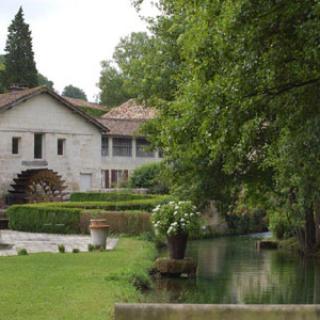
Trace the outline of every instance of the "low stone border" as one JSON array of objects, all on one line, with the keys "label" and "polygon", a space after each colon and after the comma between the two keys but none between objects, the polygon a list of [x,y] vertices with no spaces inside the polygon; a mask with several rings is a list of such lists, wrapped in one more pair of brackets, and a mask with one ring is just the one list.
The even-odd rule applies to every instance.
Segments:
[{"label": "low stone border", "polygon": [[[73,249],[78,249],[82,252],[88,251],[88,246],[90,243],[90,236],[76,235],[68,235],[37,233],[22,232],[9,230],[0,230],[0,241],[3,243],[13,245],[10,249],[6,249],[0,250],[0,256],[5,256],[16,255],[18,250],[22,249],[26,249],[30,253],[50,252],[54,253],[58,252],[58,245],[64,245],[67,252],[72,252]],[[107,250],[112,250],[117,246],[118,239],[114,238],[107,238]]]},{"label": "low stone border", "polygon": [[115,320],[139,319],[140,320],[198,320],[255,320],[259,319],[268,320],[320,320],[320,305],[208,305],[186,304],[116,304],[115,309]]}]

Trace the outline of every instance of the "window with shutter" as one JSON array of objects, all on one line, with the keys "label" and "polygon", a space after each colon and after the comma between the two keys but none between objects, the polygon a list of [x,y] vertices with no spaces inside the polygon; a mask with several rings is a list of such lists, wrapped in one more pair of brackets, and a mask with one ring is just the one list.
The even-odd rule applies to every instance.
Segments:
[{"label": "window with shutter", "polygon": [[121,184],[121,183],[129,181],[128,180],[128,170],[111,170],[111,188],[115,188],[120,186]]},{"label": "window with shutter", "polygon": [[139,157],[154,157],[154,151],[150,150],[149,151],[150,145],[150,143],[146,140],[142,138],[140,138],[136,140],[136,156]]},{"label": "window with shutter", "polygon": [[126,138],[113,138],[113,156],[117,156],[132,157],[132,139]]},{"label": "window with shutter", "polygon": [[104,158],[105,157],[109,155],[109,148],[108,137],[106,136],[102,136],[101,141],[101,154]]},{"label": "window with shutter", "polygon": [[18,137],[13,137],[12,140],[12,154],[17,155],[19,154],[20,139],[22,138]]}]

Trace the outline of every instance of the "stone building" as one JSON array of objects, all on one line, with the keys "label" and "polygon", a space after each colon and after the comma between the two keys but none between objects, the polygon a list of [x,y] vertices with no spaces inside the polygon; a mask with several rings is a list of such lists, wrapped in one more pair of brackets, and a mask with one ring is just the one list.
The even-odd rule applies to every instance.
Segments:
[{"label": "stone building", "polygon": [[[0,195],[2,196],[8,193],[15,179],[22,172],[45,169],[51,170],[59,174],[65,182],[68,191],[87,191],[114,187],[127,178],[136,167],[148,162],[160,161],[160,157],[158,151],[150,152],[145,149],[148,143],[139,133],[139,127],[145,121],[155,116],[155,111],[145,108],[130,101],[106,114],[101,118],[95,118],[89,115],[80,108],[81,103],[67,99],[44,87],[38,87],[33,89],[17,90],[4,94],[0,94]],[[91,106],[87,103],[87,107]]]}]

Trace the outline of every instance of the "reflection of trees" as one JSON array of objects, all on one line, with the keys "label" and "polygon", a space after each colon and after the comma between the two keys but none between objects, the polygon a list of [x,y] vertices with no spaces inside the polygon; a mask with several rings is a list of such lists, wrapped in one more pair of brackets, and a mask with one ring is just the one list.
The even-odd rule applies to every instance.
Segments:
[{"label": "reflection of trees", "polygon": [[289,256],[275,251],[270,257],[270,262],[271,268],[269,277],[270,281],[267,287],[262,288],[262,290],[254,290],[246,292],[245,303],[271,303],[284,304],[291,303],[295,304],[304,303],[311,304],[320,302],[320,280],[319,282],[320,272],[319,267],[313,259],[301,259],[303,258]]},{"label": "reflection of trees", "polygon": [[256,253],[253,240],[239,237],[194,242],[189,249],[189,253],[198,260],[198,277],[196,281],[171,279],[165,281],[167,290],[170,294],[170,302],[199,303],[260,303],[264,304],[275,303],[320,303],[320,268],[315,261],[287,255],[276,251],[264,251]]}]

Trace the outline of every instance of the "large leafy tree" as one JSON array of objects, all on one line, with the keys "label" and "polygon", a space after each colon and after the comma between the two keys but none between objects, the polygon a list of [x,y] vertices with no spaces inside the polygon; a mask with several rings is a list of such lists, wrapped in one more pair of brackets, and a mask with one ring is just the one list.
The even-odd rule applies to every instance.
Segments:
[{"label": "large leafy tree", "polygon": [[103,68],[101,74],[99,86],[101,90],[101,101],[109,105],[114,105],[120,101],[122,102],[132,97],[147,101],[153,105],[157,104],[161,101],[162,103],[172,100],[176,89],[178,72],[180,65],[178,50],[177,39],[180,34],[178,30],[170,29],[171,23],[171,18],[163,17],[159,23],[152,25],[153,30],[153,34],[149,35],[144,32],[132,33],[128,36],[121,39],[114,52],[112,61],[106,61],[102,62]]},{"label": "large leafy tree", "polygon": [[[231,204],[235,194],[245,185],[250,194],[260,201],[261,195],[272,194],[274,209],[286,212],[305,251],[312,251],[320,244],[319,221],[319,194],[320,146],[318,142],[320,115],[319,85],[320,81],[319,20],[319,1],[269,1],[257,0],[222,1],[216,0],[184,1],[163,0],[159,2],[163,15],[152,24],[155,31],[165,19],[170,21],[170,27],[162,29],[162,34],[169,33],[171,29],[180,31],[177,40],[179,46],[178,71],[175,78],[177,84],[172,101],[162,106],[160,119],[149,125],[150,138],[157,144],[163,147],[173,172],[171,176],[181,190],[202,200],[216,198],[225,206]],[[160,33],[154,35],[163,39]]]},{"label": "large leafy tree", "polygon": [[37,71],[32,46],[31,30],[29,30],[29,26],[24,20],[24,16],[22,6],[19,10],[8,29],[8,33],[5,50],[5,76],[6,86],[9,87],[14,84],[30,87],[34,87],[38,85]]},{"label": "large leafy tree", "polygon": [[112,61],[104,61],[100,64],[102,65],[102,69],[99,82],[99,87],[101,91],[100,96],[100,103],[106,106],[111,107],[117,106],[130,99],[134,97],[134,95],[130,95],[128,91],[129,91],[125,86],[125,79],[123,73],[117,67],[113,65]]},{"label": "large leafy tree", "polygon": [[84,91],[81,89],[77,87],[72,85],[69,85],[65,87],[62,93],[62,95],[67,97],[74,98],[82,99],[87,101],[87,97]]}]

